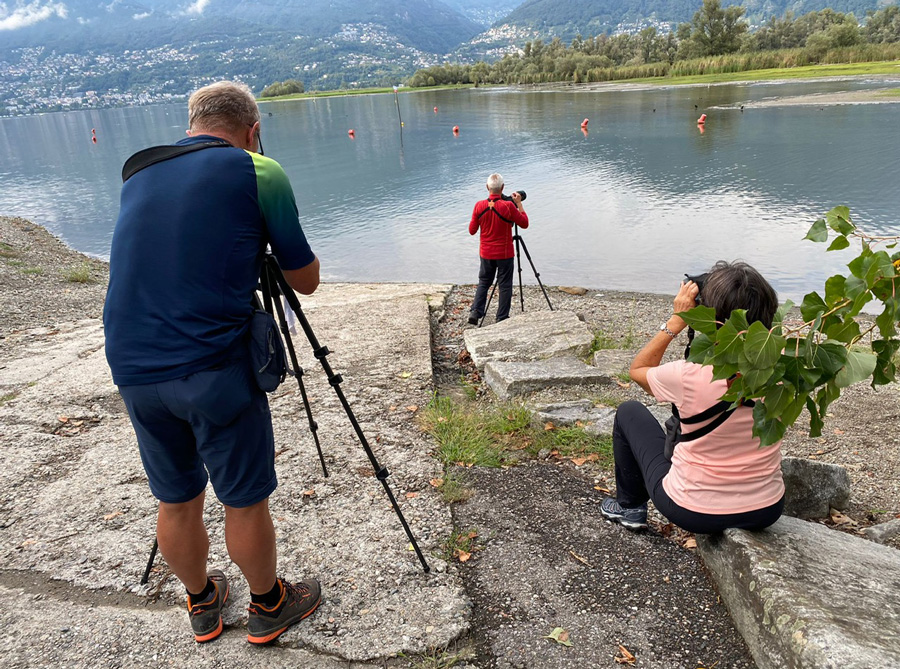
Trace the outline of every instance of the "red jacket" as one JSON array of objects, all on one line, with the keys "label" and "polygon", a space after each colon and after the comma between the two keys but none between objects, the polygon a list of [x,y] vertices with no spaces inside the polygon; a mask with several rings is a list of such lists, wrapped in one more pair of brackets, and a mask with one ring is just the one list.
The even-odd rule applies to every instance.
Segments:
[{"label": "red jacket", "polygon": [[[485,259],[493,260],[506,259],[514,257],[512,233],[512,222],[524,229],[528,227],[529,222],[527,214],[520,212],[513,202],[500,199],[501,195],[492,193],[487,200],[480,201],[475,205],[469,225],[469,234],[474,235],[481,227],[480,246],[480,256]],[[488,209],[494,210],[484,212]]]}]

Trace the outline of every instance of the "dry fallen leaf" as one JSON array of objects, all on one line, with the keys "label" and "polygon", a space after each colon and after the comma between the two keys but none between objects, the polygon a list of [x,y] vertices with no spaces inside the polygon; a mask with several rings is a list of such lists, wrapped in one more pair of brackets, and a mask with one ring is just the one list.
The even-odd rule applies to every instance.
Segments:
[{"label": "dry fallen leaf", "polygon": [[577,458],[572,458],[571,461],[575,466],[579,467],[585,464],[588,460],[588,458],[584,457],[575,457]]},{"label": "dry fallen leaf", "polygon": [[693,549],[697,548],[697,543],[695,537],[688,537],[684,542],[684,548]]},{"label": "dry fallen leaf", "polygon": [[629,388],[631,384],[627,382],[623,382],[618,380],[616,382],[619,387],[625,389],[625,388]]},{"label": "dry fallen leaf", "polygon": [[616,663],[621,664],[627,664],[632,665],[636,663],[636,659],[634,655],[627,650],[624,646],[620,645],[618,647],[618,653],[614,658]]},{"label": "dry fallen leaf", "polygon": [[419,492],[407,492],[404,496],[408,499],[410,499],[418,497]]},{"label": "dry fallen leaf", "polygon": [[71,420],[71,425],[75,427],[79,427],[83,425],[85,421],[81,420],[73,420],[72,422]]},{"label": "dry fallen leaf", "polygon": [[414,413],[417,411],[419,407],[416,405],[411,405],[406,407],[407,410]]},{"label": "dry fallen leaf", "polygon": [[844,431],[840,429],[835,429],[834,432],[835,435],[843,435],[844,433]]},{"label": "dry fallen leaf", "polygon": [[443,416],[439,416],[437,420],[438,423],[443,423],[447,422],[447,418]]},{"label": "dry fallen leaf", "polygon": [[558,644],[570,647],[573,645],[569,640],[569,632],[563,628],[557,626],[549,635],[542,637],[556,641]]},{"label": "dry fallen leaf", "polygon": [[471,557],[471,553],[466,551],[458,550],[456,552],[459,562],[463,563],[468,561]]},{"label": "dry fallen leaf", "polygon": [[309,489],[302,492],[302,495],[306,497],[311,497],[315,495],[315,490],[313,489]]},{"label": "dry fallen leaf", "polygon": [[837,526],[853,526],[857,525],[857,522],[848,516],[842,513],[835,509],[831,509],[830,514],[830,518],[833,523]]},{"label": "dry fallen leaf", "polygon": [[108,521],[119,516],[123,515],[123,511],[117,511],[109,513],[103,516],[104,521]]},{"label": "dry fallen leaf", "polygon": [[405,371],[401,373],[400,372],[399,377],[404,379],[408,378],[412,375],[411,372]]},{"label": "dry fallen leaf", "polygon": [[67,423],[69,419],[67,416],[62,415],[58,417],[59,422],[66,423]]},{"label": "dry fallen leaf", "polygon": [[434,478],[429,481],[429,484],[434,487],[437,488],[443,485],[443,481],[444,482],[442,478]]},{"label": "dry fallen leaf", "polygon": [[606,494],[610,494],[611,491],[607,488],[602,486],[597,485],[599,486],[594,486],[594,490],[596,490]]},{"label": "dry fallen leaf", "polygon": [[549,431],[555,429],[555,427],[553,423],[552,422],[549,422],[545,423],[544,428],[545,431]]}]

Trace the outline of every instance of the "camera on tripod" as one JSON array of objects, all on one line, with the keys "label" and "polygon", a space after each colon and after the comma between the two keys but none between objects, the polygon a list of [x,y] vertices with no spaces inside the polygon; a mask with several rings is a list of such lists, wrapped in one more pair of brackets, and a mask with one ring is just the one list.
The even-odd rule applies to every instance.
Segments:
[{"label": "camera on tripod", "polygon": [[690,275],[685,272],[685,281],[692,281],[698,286],[698,293],[695,299],[696,304],[701,304],[702,291],[709,274],[710,273],[707,272],[696,275]]},{"label": "camera on tripod", "polygon": [[[520,196],[521,201],[525,201],[527,196],[526,192],[523,190],[514,191]],[[513,201],[513,197],[506,195],[501,195],[501,199],[507,201]]]}]

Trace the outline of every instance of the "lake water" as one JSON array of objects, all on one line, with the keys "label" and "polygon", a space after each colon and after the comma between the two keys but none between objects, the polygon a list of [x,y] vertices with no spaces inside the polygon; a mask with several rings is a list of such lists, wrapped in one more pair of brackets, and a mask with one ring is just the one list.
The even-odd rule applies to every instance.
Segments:
[{"label": "lake water", "polygon": [[[683,273],[702,271],[718,259],[743,258],[761,270],[787,299],[818,288],[852,256],[824,252],[824,246],[801,240],[813,221],[835,205],[847,203],[857,224],[876,234],[900,234],[900,104],[739,108],[742,103],[780,96],[898,85],[898,81],[875,80],[589,92],[559,92],[489,89],[401,94],[402,142],[394,96],[386,95],[264,103],[262,133],[266,153],[283,164],[294,185],[305,231],[321,260],[325,280],[471,282],[477,279],[478,238],[468,236],[467,225],[474,203],[485,196],[484,180],[493,170],[503,173],[509,190],[525,189],[531,226],[522,234],[544,284],[674,293]],[[43,225],[80,251],[107,258],[118,207],[121,163],[132,153],[149,145],[174,142],[184,136],[186,104],[0,119],[0,214],[23,216]],[[709,116],[702,134],[695,121],[704,110]],[[583,118],[591,119],[586,137],[578,127]],[[536,283],[527,263],[522,277]]]}]

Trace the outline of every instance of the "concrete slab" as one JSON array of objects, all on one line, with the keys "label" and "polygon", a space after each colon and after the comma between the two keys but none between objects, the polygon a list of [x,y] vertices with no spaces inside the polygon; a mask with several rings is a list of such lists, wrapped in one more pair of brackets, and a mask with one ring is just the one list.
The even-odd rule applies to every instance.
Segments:
[{"label": "concrete slab", "polygon": [[464,334],[465,345],[476,366],[481,370],[488,362],[505,361],[528,361],[541,360],[560,356],[581,357],[588,355],[593,336],[587,325],[572,312],[562,311],[537,311],[515,315],[504,321],[481,328],[467,329]]},{"label": "concrete slab", "polygon": [[[445,285],[326,285],[302,305],[319,341],[333,352],[327,360],[345,380],[341,386],[378,460],[392,473],[389,482],[433,570],[424,574],[336,395],[302,333],[295,341],[330,475],[323,478],[295,380],[289,379],[270,397],[276,440],[279,487],[270,500],[278,539],[280,572],[290,579],[314,575],[323,582],[324,602],[314,617],[286,633],[279,642],[282,647],[300,647],[320,657],[314,663],[298,653],[293,666],[332,667],[334,661],[372,662],[443,646],[467,630],[470,606],[458,578],[441,559],[441,542],[452,532],[451,512],[428,481],[440,475],[441,466],[429,456],[432,444],[417,426],[416,413],[429,400],[432,389],[429,300],[442,299]],[[0,635],[0,649],[10,650],[14,666],[59,666],[60,644],[77,628],[78,652],[112,653],[123,659],[133,652],[136,664],[154,656],[174,662],[183,648],[194,649],[183,604],[183,591],[160,557],[147,587],[138,585],[154,536],[156,504],[147,487],[130,423],[106,366],[99,321],[88,321],[50,331],[38,329],[16,334],[29,340],[21,356],[0,370],[0,387],[14,389],[0,408],[0,557],[4,566],[1,597],[7,612],[29,610],[29,615],[8,615]],[[223,535],[223,512],[209,489],[206,509],[211,538],[210,564],[222,566],[232,581],[232,606],[227,612],[225,637],[212,646],[227,648],[228,659],[216,666],[253,666],[261,662],[259,652],[241,639],[249,594],[237,568],[226,557]],[[24,592],[15,577],[31,575],[48,587],[38,610],[11,603]],[[126,611],[108,612],[90,601],[92,592],[121,593]],[[171,616],[141,611],[151,594],[177,604]],[[137,631],[122,633],[135,644],[126,651],[117,631],[133,625]],[[46,611],[58,610],[48,630]],[[18,650],[17,640],[27,640],[28,650]],[[92,666],[71,661],[66,666]]]},{"label": "concrete slab", "polygon": [[873,667],[900,667],[900,552],[817,524],[785,516],[762,533],[728,529],[723,535],[697,536],[700,554],[718,585],[721,595],[760,669],[782,669],[786,667],[801,667],[809,669],[869,669]]},{"label": "concrete slab", "polygon": [[533,362],[489,362],[485,367],[485,382],[502,400],[551,387],[566,387],[605,383],[611,382],[610,377],[601,371],[574,358],[568,357],[559,357]]}]

